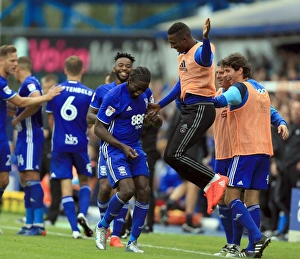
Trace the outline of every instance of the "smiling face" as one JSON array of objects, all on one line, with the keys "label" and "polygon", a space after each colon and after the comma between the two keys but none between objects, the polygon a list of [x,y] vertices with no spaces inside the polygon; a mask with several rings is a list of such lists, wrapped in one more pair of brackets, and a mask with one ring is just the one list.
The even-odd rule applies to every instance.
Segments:
[{"label": "smiling face", "polygon": [[227,66],[225,66],[224,69],[224,75],[229,84],[232,85],[237,82],[241,82],[244,81],[243,72],[243,68],[241,67],[237,70],[234,69],[234,68]]},{"label": "smiling face", "polygon": [[171,48],[175,49],[176,50],[180,53],[184,53],[186,50],[186,41],[187,43],[186,37],[181,35],[180,33],[178,33],[174,34],[168,35],[168,40],[170,44]]},{"label": "smiling face", "polygon": [[224,88],[227,91],[230,86],[230,84],[227,79],[225,75],[224,68],[223,66],[217,66],[216,73],[216,79],[218,83],[218,85],[220,88]]},{"label": "smiling face", "polygon": [[129,78],[128,83],[128,90],[132,98],[134,99],[138,98],[141,94],[145,92],[149,86],[149,83],[151,82],[144,81],[137,79],[131,80],[133,79]]},{"label": "smiling face", "polygon": [[132,67],[133,63],[132,62],[129,58],[123,57],[121,58],[119,58],[115,63],[114,70],[116,74],[117,79],[119,82],[117,83],[123,83],[127,81],[129,76],[132,71]]}]

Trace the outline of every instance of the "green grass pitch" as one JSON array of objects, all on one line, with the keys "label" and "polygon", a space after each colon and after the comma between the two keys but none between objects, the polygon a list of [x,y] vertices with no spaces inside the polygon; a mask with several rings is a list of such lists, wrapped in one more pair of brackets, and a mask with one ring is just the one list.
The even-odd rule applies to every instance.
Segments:
[{"label": "green grass pitch", "polygon": [[[158,259],[171,259],[175,258],[198,259],[219,258],[212,253],[218,252],[224,244],[225,238],[218,236],[176,234],[160,233],[142,234],[139,239],[139,245],[145,250],[144,254],[137,254],[126,252],[121,248],[110,247],[108,242],[106,251],[101,251],[96,248],[93,238],[73,239],[71,235],[71,231],[66,222],[64,226],[47,226],[47,236],[22,236],[15,234],[23,225],[17,221],[22,215],[2,212],[0,216],[0,228],[3,232],[0,236],[0,259],[13,259],[17,258],[22,259],[51,259],[55,258],[72,259],[100,259],[124,259],[129,258]],[[272,241],[270,245],[265,250],[262,258],[269,259],[296,259],[300,258],[300,244],[278,241]],[[247,246],[247,239],[243,238],[242,243],[242,247]],[[125,245],[126,240],[122,240]]]}]

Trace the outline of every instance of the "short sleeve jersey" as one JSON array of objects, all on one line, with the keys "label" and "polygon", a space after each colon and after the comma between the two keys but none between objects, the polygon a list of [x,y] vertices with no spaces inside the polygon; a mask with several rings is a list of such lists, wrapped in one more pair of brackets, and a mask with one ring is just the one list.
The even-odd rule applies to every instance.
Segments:
[{"label": "short sleeve jersey", "polygon": [[[108,131],[117,139],[121,142],[132,147],[132,148],[137,147],[141,145],[140,141],[144,119],[147,109],[149,102],[154,102],[151,91],[149,88],[142,94],[135,99],[132,98],[127,88],[127,83],[124,83],[115,87],[106,94],[97,115],[97,119],[98,119],[105,124],[108,125]],[[108,151],[116,148],[114,146],[108,145]]]},{"label": "short sleeve jersey", "polygon": [[[24,138],[27,142],[31,142],[39,139],[40,141],[44,141],[43,131],[42,129],[43,125],[42,118],[42,107],[40,107],[40,108],[36,113],[31,116],[28,117],[21,121],[22,130],[18,132],[18,138]],[[36,92],[37,90],[42,96],[42,89],[40,84],[38,80],[33,76],[28,76],[21,85],[18,92],[20,96],[25,97],[30,97],[32,93]],[[17,116],[18,115],[23,112],[26,108],[18,108],[17,112]]]},{"label": "short sleeve jersey", "polygon": [[67,152],[74,153],[87,151],[88,140],[87,133],[87,124],[86,117],[90,102],[94,91],[77,81],[67,81],[59,85],[63,86],[63,91],[57,96],[49,102],[47,103],[46,112],[53,113],[54,121],[54,127],[52,137],[52,150],[56,152]]},{"label": "short sleeve jersey", "polygon": [[100,85],[95,91],[92,100],[90,104],[90,108],[91,107],[95,109],[99,109],[102,103],[103,99],[103,98],[107,92],[108,92],[117,85],[115,84],[117,83],[113,82],[109,84]]},{"label": "short sleeve jersey", "polygon": [[8,85],[7,80],[0,76],[0,141],[7,141],[6,129],[6,125],[7,107],[7,100],[8,100],[14,97],[17,93],[10,89]]}]

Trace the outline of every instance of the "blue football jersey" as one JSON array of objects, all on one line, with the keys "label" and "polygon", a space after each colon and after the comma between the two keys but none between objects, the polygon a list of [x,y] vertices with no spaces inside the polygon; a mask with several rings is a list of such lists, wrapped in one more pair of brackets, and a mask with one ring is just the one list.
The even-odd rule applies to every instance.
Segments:
[{"label": "blue football jersey", "polygon": [[[102,104],[98,112],[97,117],[102,123],[109,125],[108,130],[115,138],[133,148],[141,145],[140,140],[144,119],[147,109],[149,102],[154,102],[151,91],[149,88],[142,94],[138,98],[134,99],[131,97],[129,92],[127,88],[127,82],[117,86],[112,89],[104,96]],[[112,146],[107,143],[104,144],[107,144],[108,152],[115,149],[117,147]]]},{"label": "blue football jersey", "polygon": [[82,152],[86,152],[88,143],[86,115],[94,92],[93,90],[76,81],[67,81],[59,85],[64,88],[62,92],[48,103],[47,102],[46,112],[53,113],[54,121],[54,126],[52,138],[52,150],[58,152],[69,152],[73,153]]},{"label": "blue football jersey", "polygon": [[0,76],[0,141],[6,140],[7,141],[6,129],[6,125],[7,107],[7,100],[11,99],[12,98],[16,95],[16,92],[15,92],[9,88],[7,81],[7,80]]},{"label": "blue football jersey", "polygon": [[[31,142],[39,140],[40,141],[44,141],[42,116],[42,105],[39,110],[34,114],[32,116],[28,117],[21,121],[21,128],[22,128],[18,133],[18,139],[23,138],[23,140],[27,142]],[[33,76],[28,76],[21,85],[18,92],[20,96],[25,97],[29,97],[32,93],[38,91],[42,96],[42,88],[38,80]],[[17,114],[18,115],[26,109],[18,107]]]},{"label": "blue football jersey", "polygon": [[98,86],[94,93],[92,100],[90,104],[90,108],[91,107],[95,109],[99,109],[102,103],[104,97],[106,93],[116,86],[116,84],[115,82],[111,82],[113,83],[105,84]]}]

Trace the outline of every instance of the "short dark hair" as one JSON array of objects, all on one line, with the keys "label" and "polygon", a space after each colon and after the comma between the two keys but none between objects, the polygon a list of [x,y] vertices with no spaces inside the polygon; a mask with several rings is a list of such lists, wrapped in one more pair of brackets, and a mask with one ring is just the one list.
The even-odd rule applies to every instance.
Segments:
[{"label": "short dark hair", "polygon": [[224,60],[224,66],[232,67],[235,71],[239,70],[239,68],[243,68],[243,74],[244,78],[251,78],[252,74],[251,69],[251,65],[249,62],[241,53],[237,52],[232,54],[231,54],[227,57]]},{"label": "short dark hair", "polygon": [[18,65],[21,69],[25,69],[26,70],[31,71],[32,67],[32,63],[29,57],[25,56],[20,56],[22,57],[19,57],[18,61]]},{"label": "short dark hair", "polygon": [[127,59],[131,60],[132,63],[134,63],[135,59],[131,54],[121,52],[117,52],[117,53],[114,58],[115,62],[116,61],[121,58],[129,58]]},{"label": "short dark hair", "polygon": [[217,62],[217,66],[223,67],[224,65],[224,59],[222,59]]},{"label": "short dark hair", "polygon": [[181,22],[177,22],[173,24],[168,30],[168,35],[171,35],[179,33],[185,35],[190,33],[190,28],[185,24]]},{"label": "short dark hair", "polygon": [[150,82],[151,80],[151,72],[147,69],[149,68],[139,66],[132,70],[130,77],[133,81],[138,80],[146,82]]}]

